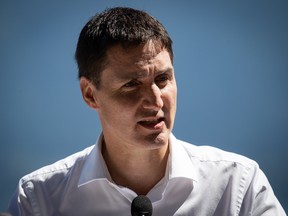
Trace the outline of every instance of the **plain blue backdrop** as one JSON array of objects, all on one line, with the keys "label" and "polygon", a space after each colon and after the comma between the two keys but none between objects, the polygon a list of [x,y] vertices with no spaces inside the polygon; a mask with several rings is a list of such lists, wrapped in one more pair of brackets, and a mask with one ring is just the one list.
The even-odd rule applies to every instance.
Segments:
[{"label": "plain blue backdrop", "polygon": [[156,17],[164,24],[174,41],[175,63],[175,71],[178,84],[178,106],[174,134],[179,138],[198,145],[210,145],[226,150],[242,154],[257,161],[267,176],[278,198],[287,212],[288,206],[288,83],[288,1],[266,1],[262,0],[250,1],[213,1],[191,0],[183,1],[152,0],[76,1],[31,1],[1,0],[0,5],[0,160],[0,211],[5,209],[16,187],[20,177],[34,170],[71,154],[93,144],[101,130],[96,112],[88,108],[81,98],[77,76],[77,67],[73,57],[79,32],[90,17],[108,7],[115,6],[129,6],[144,10]]}]

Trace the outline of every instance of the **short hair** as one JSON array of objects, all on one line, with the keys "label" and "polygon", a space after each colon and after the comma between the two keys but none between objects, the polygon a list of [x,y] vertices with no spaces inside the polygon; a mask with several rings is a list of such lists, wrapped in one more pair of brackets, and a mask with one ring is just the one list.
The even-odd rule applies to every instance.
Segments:
[{"label": "short hair", "polygon": [[107,50],[113,46],[120,44],[124,47],[129,47],[144,44],[150,40],[154,43],[158,44],[167,50],[170,56],[171,61],[173,64],[173,58],[172,41],[164,26],[156,19],[145,12],[131,8],[123,7],[117,7],[113,8],[107,9],[101,13],[97,14],[90,19],[83,28],[79,36],[75,56],[78,66],[78,78],[85,77],[91,81],[98,88],[100,87],[101,79],[101,72],[105,69],[105,65],[107,62],[106,56]]}]

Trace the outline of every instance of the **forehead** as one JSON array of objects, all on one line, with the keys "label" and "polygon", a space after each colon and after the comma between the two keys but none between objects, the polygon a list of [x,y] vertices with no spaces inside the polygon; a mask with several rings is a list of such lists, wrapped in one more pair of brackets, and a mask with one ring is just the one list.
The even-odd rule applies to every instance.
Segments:
[{"label": "forehead", "polygon": [[132,73],[135,75],[140,76],[144,75],[148,71],[158,71],[165,70],[165,68],[170,68],[171,71],[173,69],[171,61],[170,56],[167,50],[163,48],[159,45],[152,42],[147,42],[146,44],[142,44],[137,46],[129,47],[127,48],[120,45],[114,46],[107,51],[107,60],[106,69],[111,69],[117,71],[119,76],[124,75],[128,73]]}]

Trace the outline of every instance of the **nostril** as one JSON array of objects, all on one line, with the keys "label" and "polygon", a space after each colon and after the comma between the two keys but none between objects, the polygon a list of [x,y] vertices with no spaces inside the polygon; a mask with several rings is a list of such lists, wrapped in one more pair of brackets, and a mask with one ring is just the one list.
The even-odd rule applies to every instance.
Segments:
[{"label": "nostril", "polygon": [[160,100],[155,100],[149,99],[151,100],[147,100],[143,101],[143,108],[148,109],[149,109],[153,110],[157,112],[158,111],[163,107],[163,103],[162,99]]}]

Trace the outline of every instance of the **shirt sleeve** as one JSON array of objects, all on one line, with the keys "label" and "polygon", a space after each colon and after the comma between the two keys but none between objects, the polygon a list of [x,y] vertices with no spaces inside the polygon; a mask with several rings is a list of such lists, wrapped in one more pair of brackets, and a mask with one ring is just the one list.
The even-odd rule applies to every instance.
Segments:
[{"label": "shirt sleeve", "polygon": [[263,172],[258,166],[255,171],[254,176],[250,185],[247,191],[241,210],[240,215],[243,216],[273,216],[286,216],[286,214],[284,210],[276,197],[270,184],[267,178]]},{"label": "shirt sleeve", "polygon": [[[29,183],[27,188],[27,184],[22,184],[20,179],[18,187],[10,202],[8,209],[8,211],[11,215],[16,216],[33,216],[35,215],[33,211],[33,204],[31,201],[31,197],[33,200],[33,195],[28,193],[30,189],[29,187]],[[35,202],[34,205],[36,204]]]}]

